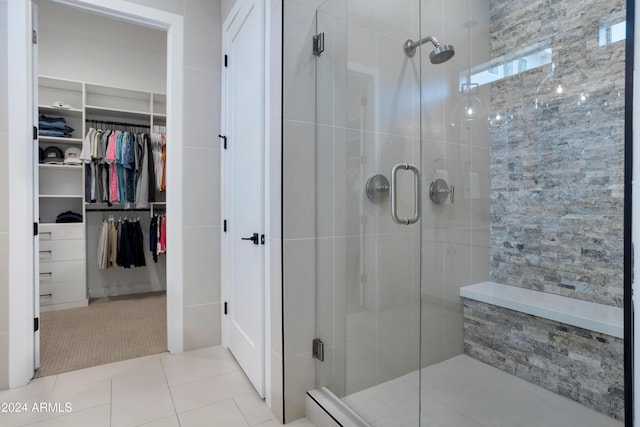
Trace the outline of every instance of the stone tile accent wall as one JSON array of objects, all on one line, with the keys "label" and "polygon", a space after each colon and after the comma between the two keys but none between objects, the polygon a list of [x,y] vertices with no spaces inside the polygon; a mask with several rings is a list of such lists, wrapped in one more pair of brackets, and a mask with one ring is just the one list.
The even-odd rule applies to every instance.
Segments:
[{"label": "stone tile accent wall", "polygon": [[[625,41],[603,46],[598,45],[601,21],[616,13],[625,13],[625,0],[535,0],[531,1],[491,0],[491,58],[497,57],[540,42],[551,48],[555,71],[540,88],[541,82],[552,71],[551,64],[492,83],[490,91],[490,114],[500,113],[505,120],[491,128],[491,281],[533,289],[616,306],[623,305],[623,235],[624,87]],[[552,85],[562,83],[563,95],[557,96]]]},{"label": "stone tile accent wall", "polygon": [[464,299],[464,349],[466,354],[533,383],[570,398],[617,419],[624,419],[623,340],[610,336],[472,300]]}]

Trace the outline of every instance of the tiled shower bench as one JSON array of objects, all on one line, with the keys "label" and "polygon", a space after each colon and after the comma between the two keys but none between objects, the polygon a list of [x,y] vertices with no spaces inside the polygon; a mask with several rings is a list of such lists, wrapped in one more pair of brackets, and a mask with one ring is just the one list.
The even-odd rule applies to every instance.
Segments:
[{"label": "tiled shower bench", "polygon": [[623,308],[616,307],[528,289],[491,282],[483,282],[461,288],[460,292],[464,305],[464,352],[470,356],[550,390],[575,400],[615,418],[622,419],[624,411],[623,320]]}]

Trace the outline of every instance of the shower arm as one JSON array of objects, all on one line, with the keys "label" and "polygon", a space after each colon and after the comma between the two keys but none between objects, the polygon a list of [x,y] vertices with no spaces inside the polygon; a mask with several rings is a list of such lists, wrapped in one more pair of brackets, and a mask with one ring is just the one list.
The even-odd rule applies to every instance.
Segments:
[{"label": "shower arm", "polygon": [[426,36],[418,41],[414,41],[410,39],[406,40],[404,44],[404,48],[405,54],[409,57],[413,57],[415,54],[416,48],[427,42],[431,42],[436,48],[440,46],[440,42],[436,38],[432,36]]}]

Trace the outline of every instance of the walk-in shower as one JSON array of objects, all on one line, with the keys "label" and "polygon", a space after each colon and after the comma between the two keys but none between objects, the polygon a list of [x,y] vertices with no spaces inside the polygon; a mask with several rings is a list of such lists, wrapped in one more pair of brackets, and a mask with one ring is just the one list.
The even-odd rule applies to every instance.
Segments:
[{"label": "walk-in shower", "polygon": [[[322,396],[355,413],[371,426],[620,426],[624,417],[623,343],[622,335],[623,279],[625,0],[532,0],[524,3],[511,0],[326,0],[315,10],[284,0],[284,218],[285,390],[294,390],[310,365],[312,340],[316,351],[315,382],[306,388],[318,401]],[[321,57],[312,55],[312,37],[325,39]],[[297,317],[312,319],[312,327],[296,321]]]}]

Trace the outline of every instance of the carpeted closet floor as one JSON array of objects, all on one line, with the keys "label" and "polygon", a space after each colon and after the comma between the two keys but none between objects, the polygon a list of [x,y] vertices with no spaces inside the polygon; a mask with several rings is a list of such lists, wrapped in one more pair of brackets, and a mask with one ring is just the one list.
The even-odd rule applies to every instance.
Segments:
[{"label": "carpeted closet floor", "polygon": [[40,377],[163,352],[167,350],[166,296],[163,292],[113,298],[101,298],[91,302],[87,307],[46,312],[41,313],[41,330],[40,334],[41,366],[36,372],[36,377]]}]

